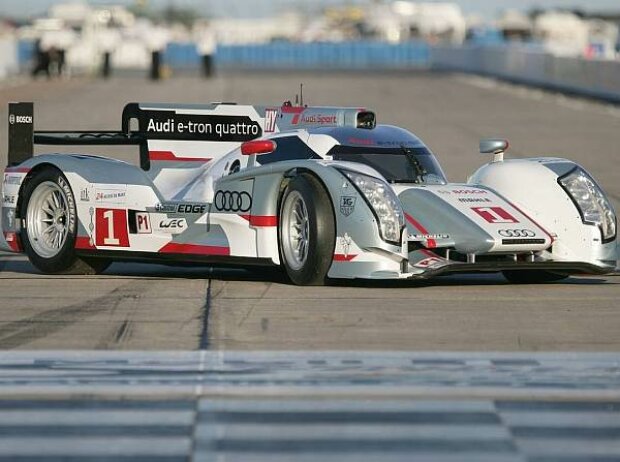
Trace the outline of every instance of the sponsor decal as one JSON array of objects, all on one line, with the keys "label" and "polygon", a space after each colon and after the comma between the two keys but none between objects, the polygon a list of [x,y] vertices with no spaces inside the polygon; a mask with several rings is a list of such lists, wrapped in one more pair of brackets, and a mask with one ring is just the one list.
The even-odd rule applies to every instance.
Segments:
[{"label": "sponsor decal", "polygon": [[349,143],[353,144],[370,146],[374,144],[374,141],[372,139],[364,138],[349,137],[348,140]]},{"label": "sponsor decal", "polygon": [[126,199],[126,189],[109,189],[96,189],[95,196],[95,202],[101,202],[115,204],[124,204]]},{"label": "sponsor decal", "polygon": [[68,222],[68,228],[70,233],[75,232],[76,224],[76,209],[73,197],[73,194],[69,185],[62,176],[58,179],[58,183],[65,193],[65,195],[69,209]]},{"label": "sponsor decal", "polygon": [[127,212],[125,209],[96,208],[95,213],[95,242],[96,246],[129,247]]},{"label": "sponsor decal", "polygon": [[536,236],[536,232],[529,229],[502,229],[498,231],[499,236],[511,238],[521,237],[524,238],[532,237]]},{"label": "sponsor decal", "polygon": [[177,206],[177,212],[187,214],[202,214],[206,212],[206,204],[194,204],[184,203]]},{"label": "sponsor decal", "polygon": [[340,199],[340,212],[345,216],[349,216],[353,212],[355,207],[356,197],[352,196],[341,196]]},{"label": "sponsor decal", "polygon": [[4,194],[3,197],[3,205],[6,206],[14,206],[16,203],[16,196],[11,194]]},{"label": "sponsor decal", "polygon": [[343,253],[345,259],[348,258],[350,249],[352,243],[352,239],[346,232],[343,236],[339,238],[341,247],[342,247]]},{"label": "sponsor decal", "polygon": [[80,200],[84,202],[89,202],[90,200],[88,188],[85,188],[80,190]]},{"label": "sponsor decal", "polygon": [[409,235],[409,241],[418,241],[435,240],[448,239],[451,237],[447,234],[416,234],[412,235]]},{"label": "sponsor decal", "polygon": [[152,232],[150,221],[150,214],[147,212],[135,212],[136,232],[139,234],[151,234]]},{"label": "sponsor decal", "polygon": [[19,124],[32,124],[33,121],[32,116],[24,115],[16,115],[12,113],[10,114],[9,115],[9,123],[12,125],[16,123]]},{"label": "sponsor decal", "polygon": [[461,195],[470,195],[483,194],[487,194],[489,193],[485,190],[479,189],[458,189],[450,191],[454,194]]},{"label": "sponsor decal", "polygon": [[175,204],[163,204],[159,203],[155,205],[155,210],[156,212],[167,213],[175,213],[177,209],[177,205]]},{"label": "sponsor decal", "polygon": [[429,257],[420,261],[414,265],[415,267],[426,268],[431,268],[442,264],[442,260],[440,258],[436,257]]},{"label": "sponsor decal", "polygon": [[4,179],[3,183],[6,185],[19,185],[21,182],[24,176],[22,175],[14,175],[4,173]]},{"label": "sponsor decal", "polygon": [[146,133],[150,139],[195,139],[213,141],[247,141],[263,135],[259,123],[246,116],[205,115],[193,114],[180,114],[173,111],[144,111],[148,120],[144,121]]},{"label": "sponsor decal", "polygon": [[514,217],[502,208],[503,207],[494,206],[488,207],[473,207],[472,210],[486,221],[493,224],[500,223],[517,223],[520,221]]},{"label": "sponsor decal", "polygon": [[488,203],[492,202],[489,198],[485,197],[461,197],[457,198],[459,202],[466,203]]},{"label": "sponsor decal", "polygon": [[9,209],[7,212],[7,222],[8,228],[13,228],[15,223],[14,222],[15,214],[15,210],[13,209]]},{"label": "sponsor decal", "polygon": [[252,198],[250,194],[246,192],[218,190],[215,195],[214,200],[214,205],[217,211],[234,212],[246,212],[250,210],[252,206]]},{"label": "sponsor decal", "polygon": [[185,218],[168,218],[159,221],[157,229],[158,231],[162,231],[167,233],[176,234],[180,233],[187,229],[187,223]]},{"label": "sponsor decal", "polygon": [[265,116],[265,133],[271,133],[275,132],[278,110],[276,109],[266,109]]},{"label": "sponsor decal", "polygon": [[337,123],[337,119],[336,115],[327,115],[315,114],[313,115],[302,115],[301,119],[301,123],[306,124],[328,125],[332,125]]}]

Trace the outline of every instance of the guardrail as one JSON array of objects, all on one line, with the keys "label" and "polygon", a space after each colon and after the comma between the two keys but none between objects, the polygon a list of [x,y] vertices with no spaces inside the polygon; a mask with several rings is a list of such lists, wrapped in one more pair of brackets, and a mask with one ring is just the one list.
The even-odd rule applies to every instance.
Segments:
[{"label": "guardrail", "polygon": [[581,95],[616,103],[620,103],[620,61],[592,60],[555,56],[535,47],[510,45],[472,46],[459,47],[433,47],[431,54],[432,68],[437,70],[467,72],[490,76],[528,85],[569,93]]}]

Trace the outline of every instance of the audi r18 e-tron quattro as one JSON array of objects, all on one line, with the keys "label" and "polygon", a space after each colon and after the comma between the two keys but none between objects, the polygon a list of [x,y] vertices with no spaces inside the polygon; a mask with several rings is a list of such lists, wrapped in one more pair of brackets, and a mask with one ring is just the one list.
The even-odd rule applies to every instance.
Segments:
[{"label": "audi r18 e-tron quattro", "polygon": [[[45,273],[102,272],[111,262],[132,260],[176,264],[276,265],[282,267],[292,282],[302,285],[321,284],[329,278],[417,279],[462,272],[502,272],[512,282],[550,282],[577,273],[602,274],[614,271],[617,262],[616,213],[601,187],[583,167],[562,158],[502,159],[508,143],[500,139],[482,140],[480,150],[494,156],[464,183],[449,183],[434,155],[417,136],[400,127],[376,124],[375,113],[361,108],[296,106],[289,103],[273,106],[255,106],[218,103],[199,105],[129,104],[123,109],[121,131],[79,132],[33,131],[33,103],[13,103],[9,110],[10,162],[4,173],[2,215],[3,234],[12,251],[25,252],[34,266]],[[140,154],[140,166],[84,153],[33,155],[33,143],[52,145],[136,145]]]}]

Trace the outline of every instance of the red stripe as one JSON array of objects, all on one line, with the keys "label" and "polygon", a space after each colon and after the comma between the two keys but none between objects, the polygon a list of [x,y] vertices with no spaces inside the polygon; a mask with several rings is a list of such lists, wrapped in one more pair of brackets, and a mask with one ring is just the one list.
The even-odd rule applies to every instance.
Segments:
[{"label": "red stripe", "polygon": [[27,173],[32,169],[29,167],[7,167],[5,170],[5,172],[14,173]]},{"label": "red stripe", "polygon": [[277,216],[265,215],[253,215],[246,214],[242,215],[239,215],[243,218],[249,221],[249,226],[262,227],[272,227],[278,225],[278,220]]},{"label": "red stripe", "polygon": [[187,244],[170,242],[162,247],[158,253],[190,254],[201,255],[230,255],[230,247],[213,246],[192,244]]},{"label": "red stripe", "polygon": [[306,108],[303,106],[293,106],[283,105],[281,108],[281,112],[284,113],[292,113],[299,114],[303,112]]},{"label": "red stripe", "polygon": [[4,232],[4,237],[7,244],[13,252],[22,252],[22,248],[17,234],[14,232]]},{"label": "red stripe", "polygon": [[333,259],[334,261],[341,262],[347,262],[352,260],[358,256],[356,254],[350,255],[352,254],[347,255],[341,254],[334,254]]},{"label": "red stripe", "polygon": [[533,223],[549,237],[552,245],[555,240],[555,238],[544,228],[522,210],[514,204],[507,200],[507,199],[503,198],[506,202],[527,218],[529,220]]},{"label": "red stripe", "polygon": [[194,157],[177,157],[173,152],[169,151],[149,151],[149,159],[152,161],[169,161],[206,162],[212,160],[212,158]]},{"label": "red stripe", "polygon": [[[405,212],[405,216],[407,220],[408,221],[423,234],[429,234],[429,233],[426,228],[422,225],[410,215],[406,213]],[[433,239],[428,239],[427,242],[427,247],[430,248],[435,248],[436,246],[436,241]]]},{"label": "red stripe", "polygon": [[91,244],[91,240],[90,237],[83,237],[77,236],[75,242],[75,248],[78,249],[95,249],[95,246]]}]

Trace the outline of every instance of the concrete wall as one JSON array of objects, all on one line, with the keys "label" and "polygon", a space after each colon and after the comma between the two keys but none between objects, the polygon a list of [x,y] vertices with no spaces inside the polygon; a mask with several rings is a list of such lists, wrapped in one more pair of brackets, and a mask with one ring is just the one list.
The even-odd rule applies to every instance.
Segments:
[{"label": "concrete wall", "polygon": [[431,61],[433,69],[440,70],[470,72],[505,79],[516,82],[564,92],[578,94],[620,103],[620,61],[589,60],[577,58],[553,56],[535,47],[496,45],[492,46],[434,47],[431,52]]}]

